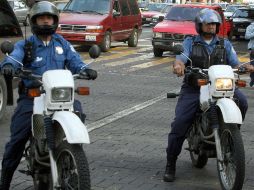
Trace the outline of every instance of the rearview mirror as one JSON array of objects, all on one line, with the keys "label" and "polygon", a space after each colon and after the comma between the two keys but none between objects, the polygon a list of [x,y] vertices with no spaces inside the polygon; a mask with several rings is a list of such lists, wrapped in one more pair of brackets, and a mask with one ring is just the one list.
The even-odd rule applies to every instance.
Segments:
[{"label": "rearview mirror", "polygon": [[175,54],[179,54],[183,53],[184,50],[182,45],[180,44],[178,44],[174,45],[173,43],[173,51]]},{"label": "rearview mirror", "polygon": [[89,56],[93,59],[95,59],[99,57],[101,52],[100,47],[97,45],[93,45],[89,50]]},{"label": "rearview mirror", "polygon": [[164,16],[159,16],[158,21],[160,22],[164,20]]},{"label": "rearview mirror", "polygon": [[1,51],[5,54],[9,54],[13,51],[14,47],[14,45],[9,41],[4,41],[1,45]]}]

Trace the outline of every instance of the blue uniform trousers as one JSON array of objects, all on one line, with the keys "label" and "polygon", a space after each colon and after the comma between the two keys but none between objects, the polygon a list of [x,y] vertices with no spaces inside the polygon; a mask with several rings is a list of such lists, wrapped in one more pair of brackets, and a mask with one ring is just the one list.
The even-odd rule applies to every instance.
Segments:
[{"label": "blue uniform trousers", "polygon": [[[27,96],[21,95],[17,101],[17,107],[12,117],[10,129],[11,136],[10,137],[10,141],[6,144],[2,162],[2,168],[14,172],[18,166],[23,155],[23,152],[25,148],[25,146],[31,134],[31,119],[33,111],[33,98],[28,98]],[[83,114],[82,110],[81,103],[75,99],[74,104],[74,110],[78,111]]]},{"label": "blue uniform trousers", "polygon": [[[249,63],[254,66],[254,50],[251,50],[250,53],[250,60],[253,60]],[[250,81],[250,86],[253,86],[254,84],[254,72],[250,73],[251,83]]]},{"label": "blue uniform trousers", "polygon": [[[184,83],[181,89],[181,94],[179,97],[176,107],[175,112],[175,116],[174,120],[171,124],[171,131],[168,135],[167,157],[168,160],[173,157],[177,157],[180,154],[185,137],[188,130],[192,123],[199,108],[199,98],[200,90],[196,88],[196,89]],[[244,120],[244,118],[248,108],[248,105],[246,96],[238,89],[236,89],[235,92],[234,96],[239,102],[239,107],[241,111]]]}]

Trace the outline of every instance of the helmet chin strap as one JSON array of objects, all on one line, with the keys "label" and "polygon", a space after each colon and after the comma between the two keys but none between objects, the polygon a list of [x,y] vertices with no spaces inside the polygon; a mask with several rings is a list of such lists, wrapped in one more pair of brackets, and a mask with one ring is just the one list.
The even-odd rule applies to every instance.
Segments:
[{"label": "helmet chin strap", "polygon": [[210,39],[216,36],[216,34],[212,32],[202,32],[202,36],[207,39]]}]

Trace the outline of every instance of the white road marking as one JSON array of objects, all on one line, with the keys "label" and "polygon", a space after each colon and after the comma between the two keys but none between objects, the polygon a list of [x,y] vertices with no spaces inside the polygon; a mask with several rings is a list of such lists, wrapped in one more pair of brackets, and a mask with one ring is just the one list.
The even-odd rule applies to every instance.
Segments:
[{"label": "white road marking", "polygon": [[102,127],[106,125],[124,117],[138,111],[154,104],[157,102],[162,100],[166,98],[166,94],[163,94],[157,97],[142,103],[134,106],[130,108],[124,110],[102,119],[87,125],[88,130],[89,132]]}]

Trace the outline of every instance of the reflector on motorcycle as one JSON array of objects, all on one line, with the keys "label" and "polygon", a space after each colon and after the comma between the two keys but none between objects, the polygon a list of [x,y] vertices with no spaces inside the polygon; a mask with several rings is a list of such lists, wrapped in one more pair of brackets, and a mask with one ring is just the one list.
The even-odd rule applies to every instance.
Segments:
[{"label": "reflector on motorcycle", "polygon": [[246,87],[246,81],[242,80],[236,80],[235,84],[237,85],[235,86],[242,87]]},{"label": "reflector on motorcycle", "polygon": [[209,81],[206,79],[199,79],[197,80],[198,86],[202,86],[208,84]]},{"label": "reflector on motorcycle", "polygon": [[88,87],[78,87],[75,92],[80,95],[89,95],[90,93],[90,88]]},{"label": "reflector on motorcycle", "polygon": [[31,97],[39,97],[41,94],[40,88],[31,88],[33,89],[29,89],[28,92],[28,96]]}]

